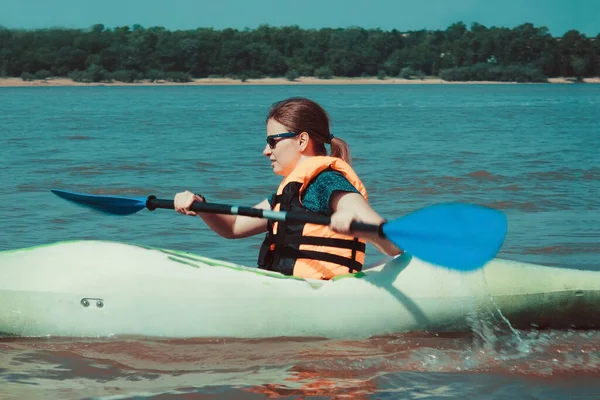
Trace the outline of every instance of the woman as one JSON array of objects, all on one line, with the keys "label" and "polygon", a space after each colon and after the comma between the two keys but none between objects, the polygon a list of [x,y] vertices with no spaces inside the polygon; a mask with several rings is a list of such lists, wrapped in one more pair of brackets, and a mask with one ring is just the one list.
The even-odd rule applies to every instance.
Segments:
[{"label": "woman", "polygon": [[[176,194],[174,201],[176,212],[193,216],[199,215],[212,230],[227,239],[242,238],[267,232],[259,254],[258,267],[304,278],[321,279],[330,279],[338,275],[360,271],[364,262],[366,240],[370,242],[386,255],[396,255],[402,252],[394,244],[379,235],[349,231],[353,220],[378,225],[386,221],[369,206],[366,189],[350,165],[350,153],[346,143],[330,133],[328,116],[325,110],[315,102],[308,99],[295,97],[278,102],[271,107],[267,119],[267,143],[262,154],[269,158],[274,173],[284,178],[275,195],[254,206],[263,209],[316,212],[331,216],[331,223],[328,227],[311,224],[273,222],[252,217],[192,212],[190,208],[193,202],[207,201],[203,196],[187,191]],[[331,146],[331,155],[327,156],[326,144]]]}]

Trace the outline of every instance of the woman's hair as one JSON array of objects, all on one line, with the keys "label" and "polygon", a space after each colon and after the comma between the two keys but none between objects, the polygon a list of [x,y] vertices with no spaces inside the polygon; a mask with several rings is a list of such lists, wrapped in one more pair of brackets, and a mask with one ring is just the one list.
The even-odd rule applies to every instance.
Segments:
[{"label": "woman's hair", "polygon": [[317,103],[306,98],[298,97],[293,97],[274,103],[270,109],[266,121],[273,119],[285,126],[295,133],[307,132],[314,143],[314,148],[318,155],[327,155],[327,151],[325,147],[326,143],[331,145],[331,156],[341,158],[349,164],[351,163],[350,151],[347,143],[343,140],[333,136],[330,132],[330,120],[326,111]]}]

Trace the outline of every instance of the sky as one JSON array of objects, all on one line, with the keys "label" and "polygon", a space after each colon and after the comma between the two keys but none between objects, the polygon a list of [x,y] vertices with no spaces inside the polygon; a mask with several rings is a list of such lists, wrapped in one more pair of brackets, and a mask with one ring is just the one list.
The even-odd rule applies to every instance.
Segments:
[{"label": "sky", "polygon": [[301,0],[65,0],[0,0],[0,25],[5,27],[30,29],[55,27],[78,28],[88,28],[95,24],[103,24],[109,28],[138,24],[144,27],[161,26],[169,30],[192,29],[199,27],[253,29],[262,24],[273,26],[296,25],[304,29],[329,27],[333,28],[354,26],[404,31],[424,29],[443,30],[453,23],[461,21],[470,26],[474,21],[487,26],[500,26],[512,28],[526,22],[548,27],[552,35],[561,36],[570,29],[575,29],[589,36],[597,36],[600,32],[600,0]]}]

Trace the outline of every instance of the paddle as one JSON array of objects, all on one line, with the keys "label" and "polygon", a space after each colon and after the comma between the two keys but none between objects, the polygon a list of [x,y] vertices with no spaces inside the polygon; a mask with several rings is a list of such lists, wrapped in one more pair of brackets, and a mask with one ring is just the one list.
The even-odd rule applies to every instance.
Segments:
[{"label": "paddle", "polygon": [[[351,229],[356,232],[371,232],[387,238],[398,247],[424,261],[454,270],[468,271],[478,269],[495,256],[502,246],[507,230],[507,221],[503,212],[479,205],[456,203],[446,203],[426,207],[394,220],[377,226],[353,221]],[[56,189],[51,189],[54,194],[64,199],[108,214],[123,215],[132,214],[146,208],[152,211],[158,208],[167,209],[174,209],[174,200],[162,200],[152,196],[145,198],[135,198],[77,193]],[[299,212],[279,212],[248,207],[242,207],[213,203],[199,203],[195,202],[190,209],[197,212],[238,215],[281,221],[329,225],[331,218],[319,214]]]}]

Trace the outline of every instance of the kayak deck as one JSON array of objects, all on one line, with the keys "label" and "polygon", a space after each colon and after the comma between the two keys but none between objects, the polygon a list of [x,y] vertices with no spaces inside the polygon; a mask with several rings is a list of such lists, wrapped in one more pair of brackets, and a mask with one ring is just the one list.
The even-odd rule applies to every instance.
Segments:
[{"label": "kayak deck", "polygon": [[600,303],[600,272],[556,268],[496,259],[480,270],[467,273],[450,270],[426,263],[407,254],[367,268],[363,272],[339,277],[330,281],[320,281],[287,276],[185,252],[104,241],[71,241],[23,249],[0,252],[0,331],[2,335],[23,336],[43,336],[96,337],[116,335],[134,335],[168,337],[232,337],[315,336],[352,338],[419,330],[446,332],[470,331],[477,322],[493,314],[495,323],[503,323],[505,317],[514,328],[597,328],[599,324],[593,316]]}]

